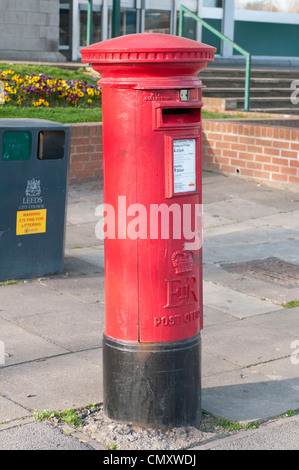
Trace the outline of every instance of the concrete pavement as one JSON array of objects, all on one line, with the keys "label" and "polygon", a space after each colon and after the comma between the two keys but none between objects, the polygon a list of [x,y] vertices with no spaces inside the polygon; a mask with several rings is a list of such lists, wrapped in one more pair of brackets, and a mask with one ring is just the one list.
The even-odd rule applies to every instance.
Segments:
[{"label": "concrete pavement", "polygon": [[[202,408],[209,413],[233,421],[248,423],[258,420],[267,420],[288,411],[299,409],[299,307],[287,309],[283,305],[292,300],[299,300],[299,194],[271,188],[239,179],[205,172],[203,178],[204,220],[204,306]],[[95,237],[95,208],[102,200],[102,189],[94,182],[69,187],[64,274],[0,286],[0,341],[5,345],[5,364],[0,367],[0,449],[21,448],[35,449],[48,448],[106,448],[108,443],[90,439],[82,428],[79,435],[65,436],[61,430],[46,423],[34,423],[32,411],[74,409],[102,401],[102,336],[104,329],[104,244]],[[271,423],[251,431],[242,431],[219,441],[219,434],[185,444],[185,449],[228,448],[299,448],[299,416],[294,416]]]}]

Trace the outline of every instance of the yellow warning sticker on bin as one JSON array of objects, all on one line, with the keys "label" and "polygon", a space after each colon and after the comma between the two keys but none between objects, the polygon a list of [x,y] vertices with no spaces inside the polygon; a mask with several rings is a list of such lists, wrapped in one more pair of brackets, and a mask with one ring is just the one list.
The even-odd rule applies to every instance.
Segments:
[{"label": "yellow warning sticker on bin", "polygon": [[47,209],[42,209],[40,210],[36,210],[18,211],[17,214],[16,235],[23,235],[39,233],[46,233],[46,221]]}]

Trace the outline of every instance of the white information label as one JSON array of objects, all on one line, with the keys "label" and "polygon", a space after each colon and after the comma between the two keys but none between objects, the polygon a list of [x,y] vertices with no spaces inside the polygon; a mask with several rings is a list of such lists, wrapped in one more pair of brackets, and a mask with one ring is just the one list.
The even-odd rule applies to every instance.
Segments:
[{"label": "white information label", "polygon": [[196,139],[186,139],[182,140],[173,140],[173,157],[174,189],[174,193],[192,192],[196,190]]}]

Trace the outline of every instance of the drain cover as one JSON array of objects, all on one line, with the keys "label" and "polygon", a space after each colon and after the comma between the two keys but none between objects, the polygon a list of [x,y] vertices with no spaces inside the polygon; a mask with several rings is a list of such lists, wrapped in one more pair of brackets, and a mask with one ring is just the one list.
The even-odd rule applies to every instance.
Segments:
[{"label": "drain cover", "polygon": [[241,263],[225,265],[221,265],[225,270],[242,274],[283,285],[290,286],[299,286],[299,266],[274,257],[267,259]]}]

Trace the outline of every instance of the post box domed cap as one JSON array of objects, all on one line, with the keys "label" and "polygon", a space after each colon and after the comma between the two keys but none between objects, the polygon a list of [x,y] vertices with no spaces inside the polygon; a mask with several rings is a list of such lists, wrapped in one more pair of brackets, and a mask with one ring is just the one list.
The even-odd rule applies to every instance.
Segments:
[{"label": "post box domed cap", "polygon": [[80,50],[82,57],[82,61],[93,64],[102,63],[128,63],[132,62],[153,63],[166,62],[170,63],[183,62],[209,62],[213,61],[216,48],[210,46],[190,39],[166,34],[156,33],[138,33],[118,37],[93,44]]}]

